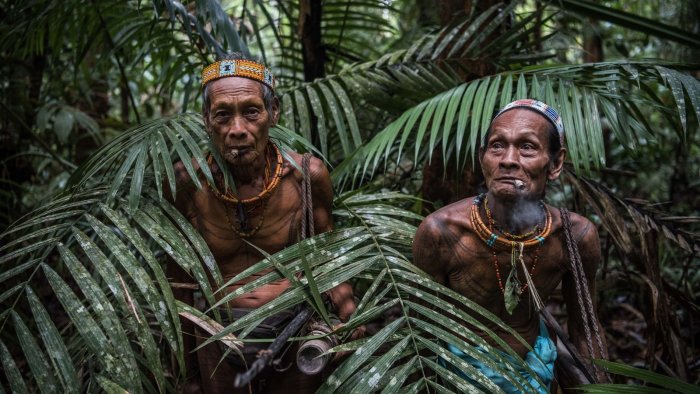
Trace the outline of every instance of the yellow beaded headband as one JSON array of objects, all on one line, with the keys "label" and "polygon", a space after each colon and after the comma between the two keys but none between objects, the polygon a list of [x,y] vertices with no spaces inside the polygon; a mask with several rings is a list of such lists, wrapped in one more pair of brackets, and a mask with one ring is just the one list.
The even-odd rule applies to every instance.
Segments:
[{"label": "yellow beaded headband", "polygon": [[218,61],[204,68],[202,72],[202,86],[206,85],[210,81],[225,77],[243,77],[258,81],[264,84],[274,91],[274,86],[275,80],[270,70],[262,64],[254,61],[239,59],[233,60],[224,60]]}]

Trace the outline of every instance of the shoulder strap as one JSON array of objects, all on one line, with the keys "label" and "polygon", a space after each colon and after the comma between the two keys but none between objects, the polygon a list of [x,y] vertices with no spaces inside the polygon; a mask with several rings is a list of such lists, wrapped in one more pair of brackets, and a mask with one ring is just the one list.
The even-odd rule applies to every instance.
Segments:
[{"label": "shoulder strap", "polygon": [[301,195],[302,201],[301,239],[305,239],[308,237],[313,237],[315,234],[313,212],[313,207],[310,172],[310,160],[313,154],[309,153],[305,153],[302,158],[302,174],[303,178],[302,183],[302,191]]},{"label": "shoulder strap", "polygon": [[[588,282],[583,267],[577,244],[572,235],[570,217],[569,211],[565,208],[560,208],[562,222],[572,273],[574,280],[579,304],[584,315],[584,330],[586,337],[589,354],[593,357],[593,344],[591,330],[596,337],[596,344],[601,355],[604,353],[602,341],[593,306],[591,295],[589,291]],[[593,370],[598,370],[595,366]]]}]

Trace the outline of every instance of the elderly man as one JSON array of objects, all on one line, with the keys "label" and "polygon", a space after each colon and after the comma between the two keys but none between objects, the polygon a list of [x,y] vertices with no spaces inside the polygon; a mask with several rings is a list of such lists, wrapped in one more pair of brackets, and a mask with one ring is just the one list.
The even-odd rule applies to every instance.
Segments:
[{"label": "elderly man", "polygon": [[[197,190],[182,163],[175,164],[178,183],[175,205],[204,238],[215,258],[225,282],[262,259],[263,255],[251,244],[271,254],[299,241],[303,217],[302,202],[303,173],[298,170],[306,166],[309,170],[313,221],[316,233],[328,231],[332,228],[332,188],[328,171],[321,160],[312,158],[303,165],[303,156],[295,152],[287,152],[296,165],[287,161],[269,138],[269,129],[276,124],[279,116],[279,103],[274,94],[274,78],[267,67],[236,52],[205,68],[202,74],[204,123],[215,148],[224,160],[235,184],[235,189],[225,189],[221,170],[211,158],[208,163],[216,181],[218,191],[210,187]],[[236,363],[235,357],[220,363],[221,349],[214,343],[197,352],[202,391],[206,393],[235,392],[233,385],[235,373],[245,371],[245,365]],[[290,392],[313,392],[320,382],[320,377],[303,375],[295,367],[280,372],[270,368],[239,392]],[[239,316],[280,296],[291,284],[285,279],[262,286],[231,301],[227,305]],[[344,321],[354,310],[355,305],[349,284],[342,284],[328,293],[338,316]],[[269,317],[262,325],[273,326],[266,337],[274,336],[293,317],[293,313]],[[263,275],[267,271],[234,284],[223,292],[227,294]],[[171,272],[174,281],[187,281],[182,272]],[[180,293],[179,298],[191,301],[191,294]],[[187,368],[197,363],[190,353]],[[243,350],[254,358],[257,348]],[[206,185],[205,177],[200,172],[200,180]],[[189,351],[195,348],[190,337]],[[185,327],[186,335],[193,332]]]},{"label": "elderly man", "polygon": [[[590,356],[592,348],[605,350],[604,342],[598,347],[590,346],[584,329],[586,312],[577,295],[577,287],[586,277],[589,294],[595,294],[595,274],[600,258],[599,238],[595,226],[584,217],[556,209],[543,202],[547,181],[558,179],[567,153],[563,146],[563,125],[556,111],[542,102],[531,100],[518,100],[504,107],[493,119],[484,139],[479,155],[487,190],[485,194],[465,199],[442,208],[427,217],[418,229],[413,247],[415,264],[439,282],[481,305],[500,318],[535,349],[528,354],[528,348],[511,335],[489,321],[484,321],[487,328],[495,332],[527,362],[547,387],[552,380],[556,349],[535,309],[528,285],[532,284],[543,301],[561,284],[569,315],[568,327],[571,340],[581,354]],[[508,392],[517,392],[515,386],[454,346],[448,345],[451,351],[474,366]],[[582,264],[582,273],[578,278],[570,267],[565,230],[570,230],[572,241],[576,243]],[[540,392],[546,392],[526,371],[521,375]],[[591,325],[598,329],[598,321],[592,311]],[[601,350],[593,350],[593,357],[601,357]],[[494,344],[486,335],[477,331],[488,342]]]}]

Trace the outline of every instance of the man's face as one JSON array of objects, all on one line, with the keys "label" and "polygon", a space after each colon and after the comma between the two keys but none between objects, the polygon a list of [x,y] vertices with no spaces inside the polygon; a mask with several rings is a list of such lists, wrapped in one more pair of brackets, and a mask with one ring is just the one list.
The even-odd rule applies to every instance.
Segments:
[{"label": "man's face", "polygon": [[490,134],[486,146],[481,148],[480,153],[481,164],[487,188],[493,194],[501,199],[512,200],[520,197],[541,198],[544,192],[547,180],[553,180],[557,178],[563,164],[565,150],[561,149],[554,158],[554,162],[550,163],[548,140],[549,123],[542,115],[530,110],[517,108],[505,112],[493,122]]},{"label": "man's face", "polygon": [[272,107],[272,114],[267,111],[264,104],[262,92],[262,85],[258,82],[246,78],[234,77],[227,77],[210,82],[208,89],[210,104],[209,110],[204,120],[213,142],[225,160],[230,164],[235,166],[251,164],[257,159],[264,156],[269,133],[269,128],[276,123],[279,111],[276,100]]}]

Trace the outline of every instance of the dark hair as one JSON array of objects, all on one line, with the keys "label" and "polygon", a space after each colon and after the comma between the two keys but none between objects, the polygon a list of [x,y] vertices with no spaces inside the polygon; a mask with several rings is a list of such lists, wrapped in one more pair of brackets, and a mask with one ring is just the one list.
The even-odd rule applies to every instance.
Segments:
[{"label": "dark hair", "polygon": [[[554,161],[558,152],[562,148],[561,141],[559,134],[555,126],[548,118],[537,111],[526,107],[515,107],[511,109],[525,109],[537,113],[544,117],[547,121],[548,147],[548,152],[550,161]],[[483,148],[487,146],[489,137],[492,130],[492,126],[495,120],[494,118],[489,126],[484,136],[482,144]]]},{"label": "dark hair", "polygon": [[[272,108],[275,95],[273,90],[265,84],[261,83],[262,91],[262,96],[265,108],[268,113],[272,113]],[[240,52],[233,52],[217,58],[217,61],[226,60],[249,60],[259,62],[259,60],[255,59]],[[210,107],[210,99],[208,93],[209,82],[203,87],[203,102],[202,113],[205,118],[208,115]]]}]

